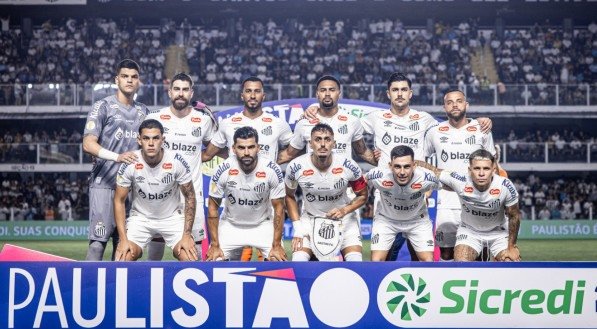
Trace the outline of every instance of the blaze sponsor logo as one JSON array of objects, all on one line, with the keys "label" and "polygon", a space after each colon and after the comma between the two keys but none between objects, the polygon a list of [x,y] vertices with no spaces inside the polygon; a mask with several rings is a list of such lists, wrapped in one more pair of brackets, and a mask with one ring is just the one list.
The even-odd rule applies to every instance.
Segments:
[{"label": "blaze sponsor logo", "polygon": [[314,170],[310,169],[306,170],[304,170],[302,174],[304,176],[310,176],[314,174]]},{"label": "blaze sponsor logo", "polygon": [[415,115],[411,115],[410,114],[409,119],[414,120],[418,120],[420,118],[419,114],[413,114]]},{"label": "blaze sponsor logo", "polygon": [[448,131],[449,129],[449,127],[447,126],[440,126],[439,129],[439,131],[444,132]]},{"label": "blaze sponsor logo", "polygon": [[198,123],[202,122],[201,121],[201,118],[197,117],[191,117],[191,122]]},{"label": "blaze sponsor logo", "polygon": [[162,166],[163,169],[168,170],[172,169],[172,163],[164,163]]},{"label": "blaze sponsor logo", "polygon": [[262,118],[263,123],[264,122],[270,123],[274,120],[272,118],[264,117],[266,118]]},{"label": "blaze sponsor logo", "polygon": [[382,186],[387,187],[393,187],[394,185],[395,184],[391,181],[383,181],[382,184]]},{"label": "blaze sponsor logo", "polygon": [[338,120],[343,121],[347,121],[348,119],[348,117],[344,115],[338,115]]},{"label": "blaze sponsor logo", "polygon": [[470,132],[475,132],[477,131],[477,127],[473,126],[468,126],[466,130]]},{"label": "blaze sponsor logo", "polygon": [[266,177],[266,173],[262,171],[258,172],[256,172],[255,176],[258,178],[264,178]]},{"label": "blaze sponsor logo", "polygon": [[333,168],[332,171],[333,174],[338,174],[343,173],[343,168]]},{"label": "blaze sponsor logo", "polygon": [[489,191],[490,195],[499,195],[501,191],[499,190],[501,189],[492,189]]},{"label": "blaze sponsor logo", "polygon": [[229,171],[229,175],[232,176],[238,175],[239,174],[239,170],[237,169],[230,169]]},{"label": "blaze sponsor logo", "polygon": [[389,113],[384,113],[383,116],[385,118],[392,118],[392,113],[388,112]]},{"label": "blaze sponsor logo", "polygon": [[240,117],[234,117],[230,120],[233,122],[238,122],[242,121],[242,118]]},{"label": "blaze sponsor logo", "polygon": [[140,170],[144,168],[144,165],[142,163],[138,163],[135,165],[135,169],[138,170]]},{"label": "blaze sponsor logo", "polygon": [[422,184],[417,182],[418,183],[415,183],[411,184],[411,188],[414,189],[420,189],[422,188]]},{"label": "blaze sponsor logo", "polygon": [[161,116],[160,114],[160,119],[163,120],[170,120],[171,118],[171,116],[167,114],[162,114]]},{"label": "blaze sponsor logo", "polygon": [[464,188],[464,192],[467,193],[472,193],[474,189],[473,188],[472,186],[465,186]]}]

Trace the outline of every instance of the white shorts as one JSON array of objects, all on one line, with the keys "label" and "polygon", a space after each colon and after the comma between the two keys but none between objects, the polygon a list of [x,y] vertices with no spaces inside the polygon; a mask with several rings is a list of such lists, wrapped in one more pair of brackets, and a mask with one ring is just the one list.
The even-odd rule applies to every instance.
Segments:
[{"label": "white shorts", "polygon": [[398,233],[402,233],[403,236],[410,241],[415,251],[419,252],[434,251],[433,226],[428,216],[420,219],[408,220],[390,220],[382,216],[375,216],[373,222],[372,227],[371,250],[381,250],[385,251],[390,250]]},{"label": "white shorts", "polygon": [[461,209],[448,209],[442,208],[437,210],[435,228],[435,240],[437,245],[442,248],[453,248],[456,243],[456,233],[461,222]]},{"label": "white shorts", "polygon": [[484,247],[488,247],[493,257],[498,255],[502,251],[507,249],[508,245],[508,231],[505,227],[500,227],[490,231],[477,231],[470,227],[462,224],[458,229],[457,234],[456,245],[466,245],[474,249],[480,255]]},{"label": "white shorts", "polygon": [[[356,218],[358,217],[349,214],[342,219],[342,233],[343,239],[340,250],[344,250],[346,247],[353,246],[362,246],[362,240],[359,222]],[[303,238],[303,247],[313,250],[310,242],[311,236],[311,232],[313,231],[312,222],[311,218],[305,214],[300,218],[303,229],[307,232],[307,236]]]},{"label": "white shorts", "polygon": [[262,251],[264,259],[268,257],[273,244],[274,226],[272,220],[266,220],[259,224],[254,226],[241,226],[233,224],[230,221],[224,220],[219,221],[218,231],[220,247],[223,252],[226,259],[233,260],[240,260],[240,253],[234,251],[238,249],[242,250],[243,247],[248,246],[254,247]]},{"label": "white shorts", "polygon": [[126,223],[127,233],[127,238],[138,245],[142,248],[145,248],[151,239],[156,236],[162,236],[164,239],[167,246],[173,248],[182,238],[184,230],[184,216],[178,214],[165,219],[149,219],[139,216],[132,216],[128,218]]}]

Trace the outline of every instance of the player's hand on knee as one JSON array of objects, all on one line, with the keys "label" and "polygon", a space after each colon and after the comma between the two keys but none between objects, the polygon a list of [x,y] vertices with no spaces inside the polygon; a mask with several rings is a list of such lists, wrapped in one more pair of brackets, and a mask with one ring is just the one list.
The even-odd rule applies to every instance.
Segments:
[{"label": "player's hand on knee", "polygon": [[219,247],[210,246],[207,252],[206,259],[206,261],[220,261],[224,260],[224,255],[222,251]]},{"label": "player's hand on knee", "polygon": [[128,241],[122,240],[121,239],[117,246],[115,253],[115,261],[128,261],[130,256],[134,260],[134,258],[132,254],[132,249]]},{"label": "player's hand on knee", "polygon": [[284,248],[280,246],[275,246],[270,250],[269,259],[271,261],[286,261],[287,259],[287,257]]},{"label": "player's hand on knee", "polygon": [[335,208],[331,210],[326,214],[326,217],[335,220],[339,220],[343,218],[346,214],[346,210],[345,212],[344,208]]},{"label": "player's hand on knee", "polygon": [[117,161],[117,162],[121,163],[125,163],[129,164],[133,163],[137,161],[137,156],[134,152],[128,151],[130,152],[125,152],[119,155]]},{"label": "player's hand on knee", "polygon": [[177,255],[179,260],[184,260],[197,261],[198,259],[197,251],[195,247],[195,243],[192,235],[184,233],[182,238],[178,246]]}]

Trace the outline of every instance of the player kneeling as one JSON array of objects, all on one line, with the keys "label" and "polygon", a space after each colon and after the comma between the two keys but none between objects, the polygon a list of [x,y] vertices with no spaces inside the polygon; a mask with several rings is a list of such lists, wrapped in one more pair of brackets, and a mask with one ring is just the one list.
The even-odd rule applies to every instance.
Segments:
[{"label": "player kneeling", "polygon": [[[258,133],[254,128],[246,126],[236,130],[233,136],[233,150],[235,156],[231,157],[219,166],[212,177],[212,187],[210,194],[208,209],[208,228],[210,236],[210,246],[207,253],[207,260],[241,260],[234,259],[234,251],[245,246],[255,247],[263,253],[265,259],[276,261],[282,261],[286,260],[285,250],[282,246],[282,241],[284,214],[284,184],[281,170],[277,164],[259,155]],[[225,205],[221,219],[218,214],[218,210],[223,200]]]},{"label": "player kneeling", "polygon": [[[362,250],[361,235],[358,221],[353,212],[364,205],[367,199],[367,187],[360,168],[357,163],[350,159],[334,154],[332,150],[335,144],[333,130],[328,124],[317,124],[312,128],[310,144],[312,152],[294,159],[286,168],[286,203],[289,216],[293,222],[294,234],[292,242],[293,252],[292,261],[307,261],[314,255],[320,260],[339,260],[340,252],[346,261],[362,261]],[[300,216],[295,194],[298,185],[302,188],[303,198],[303,212]],[[346,190],[350,186],[357,196],[351,200],[346,194]]]},{"label": "player kneeling", "polygon": [[[191,233],[195,216],[196,206],[195,194],[191,178],[191,171],[188,164],[179,154],[162,148],[164,140],[163,127],[158,121],[150,119],[143,122],[139,128],[138,142],[142,149],[136,151],[139,161],[131,165],[124,163],[120,166],[117,176],[117,185],[114,196],[114,209],[116,225],[120,236],[120,240],[114,258],[119,261],[136,260],[142,256],[142,250],[155,235],[161,235],[169,247],[173,249],[173,254],[176,259],[186,261],[199,259],[194,244],[194,240]],[[125,202],[129,191],[132,191],[132,198],[130,216],[125,222]],[[180,198],[181,192],[185,200],[183,208]]]},{"label": "player kneeling", "polygon": [[434,173],[429,170],[417,167],[414,161],[414,151],[408,146],[401,145],[393,148],[390,155],[389,168],[378,167],[371,170],[365,176],[369,186],[378,189],[381,200],[376,210],[372,226],[371,251],[371,261],[384,261],[398,233],[402,233],[404,237],[410,241],[420,261],[433,261],[434,242],[432,225],[425,200],[425,192],[440,188],[440,184]]}]

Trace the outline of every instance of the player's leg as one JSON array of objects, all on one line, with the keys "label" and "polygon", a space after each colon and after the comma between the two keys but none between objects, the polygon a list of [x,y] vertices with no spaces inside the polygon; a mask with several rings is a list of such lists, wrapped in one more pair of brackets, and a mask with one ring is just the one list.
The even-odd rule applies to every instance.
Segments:
[{"label": "player's leg", "polygon": [[398,236],[402,237],[402,232],[398,232],[399,227],[397,223],[393,223],[381,216],[377,216],[373,219],[371,235],[371,261],[386,261],[389,253],[392,248],[396,238]]},{"label": "player's leg", "polygon": [[89,231],[88,236],[89,242],[86,259],[92,261],[102,261],[107,242],[116,230],[115,229],[113,206],[113,202],[114,190],[110,189],[89,188]]},{"label": "player's leg", "polygon": [[433,261],[434,243],[433,230],[433,226],[429,218],[425,217],[425,218],[406,223],[408,226],[404,228],[405,232],[404,234],[408,239],[412,246],[414,252],[419,261],[429,262]]},{"label": "player's leg", "polygon": [[474,261],[479,255],[483,247],[484,242],[484,238],[477,232],[467,227],[460,226],[457,232],[457,237],[456,244],[454,248],[454,261]]},{"label": "player's leg", "polygon": [[435,240],[440,249],[440,254],[441,260],[446,261],[454,259],[454,247],[456,243],[456,234],[460,221],[460,209],[437,209],[436,230]]},{"label": "player's leg", "polygon": [[488,233],[489,237],[488,238],[488,248],[491,254],[496,261],[502,261],[503,255],[506,251],[508,247],[508,235],[507,231],[501,229]]},{"label": "player's leg", "polygon": [[345,261],[363,261],[362,252],[362,238],[358,221],[355,217],[345,216],[343,220],[343,239],[341,249],[341,253]]},{"label": "player's leg", "polygon": [[310,237],[312,232],[312,224],[310,219],[302,217],[300,219],[304,230],[307,232],[307,236],[303,237],[302,242],[302,248],[297,251],[293,251],[292,256],[292,261],[309,261],[315,256],[312,250]]}]

